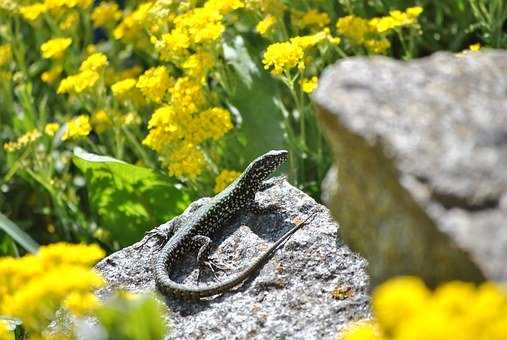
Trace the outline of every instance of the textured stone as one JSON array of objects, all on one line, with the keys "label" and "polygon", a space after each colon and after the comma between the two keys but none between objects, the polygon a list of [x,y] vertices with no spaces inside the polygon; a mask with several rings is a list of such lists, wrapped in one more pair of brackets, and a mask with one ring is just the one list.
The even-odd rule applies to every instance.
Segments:
[{"label": "textured stone", "polygon": [[[170,311],[168,322],[171,328],[170,338],[187,339],[271,339],[280,338],[303,339],[333,339],[349,320],[359,320],[370,316],[367,289],[366,261],[350,251],[339,239],[339,227],[332,219],[328,210],[300,191],[291,186],[284,180],[265,191],[257,194],[257,201],[262,205],[276,203],[282,208],[274,214],[262,216],[246,215],[240,217],[217,238],[218,246],[212,256],[234,268],[231,272],[219,275],[219,281],[239,271],[249,264],[284,233],[294,225],[292,221],[306,217],[310,212],[319,211],[313,221],[296,232],[256,275],[237,289],[212,299],[193,302],[165,299]],[[153,262],[159,252],[154,238],[141,245],[144,240],[130,247],[125,248],[105,258],[96,267],[107,279],[107,287],[98,293],[101,298],[106,298],[114,288],[122,288],[134,292],[155,291],[153,276]],[[178,271],[173,274],[175,281],[196,286],[197,272],[194,255],[183,260]],[[209,199],[205,198],[191,204],[184,214],[166,223],[183,223],[193,211]],[[335,299],[332,294],[336,287],[347,293],[342,295],[340,299]],[[203,284],[213,282],[212,276],[205,272]]]},{"label": "textured stone", "polygon": [[313,97],[319,109],[319,117],[331,142],[336,162],[323,187],[325,200],[341,226],[344,240],[368,260],[374,284],[396,274],[419,274],[432,284],[448,279],[482,280],[481,271],[490,279],[507,281],[507,152],[507,52],[488,51],[459,56],[443,53],[410,62],[395,61],[384,57],[346,59],[327,69]]}]

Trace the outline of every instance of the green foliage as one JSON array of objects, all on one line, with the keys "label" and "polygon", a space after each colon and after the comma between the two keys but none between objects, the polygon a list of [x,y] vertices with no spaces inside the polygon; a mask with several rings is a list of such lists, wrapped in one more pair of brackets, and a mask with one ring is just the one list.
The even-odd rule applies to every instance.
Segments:
[{"label": "green foliage", "polygon": [[12,221],[0,212],[0,229],[4,231],[13,239],[27,251],[34,253],[38,250],[38,244],[25,232],[20,228]]},{"label": "green foliage", "polygon": [[91,206],[98,216],[101,227],[109,232],[112,238],[121,247],[132,244],[143,236],[144,232],[181,213],[188,203],[189,197],[176,187],[176,182],[165,175],[150,169],[133,165],[108,157],[100,156],[86,152],[81,149],[75,149],[73,161],[86,177],[88,194]]},{"label": "green foliage", "polygon": [[163,340],[167,332],[162,308],[154,297],[146,296],[131,300],[114,297],[111,299],[102,307],[97,311],[96,315],[101,325],[107,332],[106,340]]}]

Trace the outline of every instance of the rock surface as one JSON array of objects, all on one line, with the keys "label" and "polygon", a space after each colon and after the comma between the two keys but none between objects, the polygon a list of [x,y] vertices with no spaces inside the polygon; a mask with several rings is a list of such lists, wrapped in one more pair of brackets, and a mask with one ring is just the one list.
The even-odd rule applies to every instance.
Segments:
[{"label": "rock surface", "polygon": [[[224,230],[217,240],[218,247],[211,257],[228,264],[234,269],[230,273],[218,275],[220,280],[241,270],[284,233],[294,225],[292,221],[306,217],[311,212],[318,211],[314,220],[296,232],[256,275],[234,290],[213,299],[191,302],[175,300],[165,300],[170,310],[169,321],[171,338],[186,339],[272,339],[279,338],[302,339],[334,339],[348,321],[362,319],[370,316],[367,289],[366,261],[350,251],[339,239],[339,227],[331,218],[328,210],[283,180],[265,191],[257,194],[256,200],[262,205],[277,203],[281,209],[273,214],[264,216],[244,215]],[[154,238],[141,245],[143,241],[114,253],[97,264],[96,268],[103,274],[107,281],[107,287],[98,293],[101,298],[106,298],[114,288],[122,288],[134,292],[155,291],[152,269],[154,260],[158,252]],[[175,281],[195,285],[197,274],[195,260],[190,254],[180,265],[184,270],[173,273]],[[209,198],[205,198],[193,203],[182,215],[166,223],[184,223],[188,216]],[[212,282],[212,276],[205,272],[203,284]]]},{"label": "rock surface", "polygon": [[[387,58],[353,58],[339,62],[325,72],[313,97],[319,108],[319,117],[330,139],[336,160],[336,167],[328,174],[324,197],[341,226],[344,241],[369,260],[373,284],[397,274],[419,274],[431,283],[453,279],[482,280],[481,270],[489,279],[507,281],[507,164],[507,52],[488,51],[458,56],[444,53],[409,62],[394,61]],[[465,249],[473,260],[473,264],[460,249]]]}]

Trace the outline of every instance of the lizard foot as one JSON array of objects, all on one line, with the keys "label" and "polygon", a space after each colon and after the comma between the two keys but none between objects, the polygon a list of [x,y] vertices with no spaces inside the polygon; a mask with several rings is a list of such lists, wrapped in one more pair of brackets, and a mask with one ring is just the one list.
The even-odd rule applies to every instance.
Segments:
[{"label": "lizard foot", "polygon": [[156,246],[158,246],[158,248],[161,248],[163,244],[167,241],[168,236],[166,232],[161,231],[157,229],[155,229],[145,233],[145,236],[143,240],[140,244],[134,246],[135,250],[145,246],[144,245],[150,240],[153,238],[157,238],[157,241]]},{"label": "lizard foot", "polygon": [[201,274],[204,268],[203,267],[205,266],[210,270],[214,277],[215,281],[219,281],[218,278],[217,273],[218,271],[225,272],[231,269],[230,267],[218,261],[210,259],[207,260],[202,262],[202,266],[199,270],[197,281],[200,282],[201,276]]}]

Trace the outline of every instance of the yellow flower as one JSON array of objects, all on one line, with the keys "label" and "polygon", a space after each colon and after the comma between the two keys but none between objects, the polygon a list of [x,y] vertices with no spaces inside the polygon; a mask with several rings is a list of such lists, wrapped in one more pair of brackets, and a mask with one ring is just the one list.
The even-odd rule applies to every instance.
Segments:
[{"label": "yellow flower", "polygon": [[379,40],[375,39],[369,39],[364,42],[366,47],[368,51],[374,54],[384,54],[388,51],[391,46],[390,41],[384,38]]},{"label": "yellow flower", "polygon": [[183,69],[185,70],[186,74],[197,79],[203,79],[206,75],[209,70],[214,66],[215,60],[212,54],[204,51],[200,51],[189,56],[182,65]]},{"label": "yellow flower", "polygon": [[94,130],[99,134],[103,133],[105,131],[112,126],[112,123],[107,112],[103,110],[99,110],[94,113],[91,118],[91,126],[92,124]]},{"label": "yellow flower", "polygon": [[128,79],[121,80],[115,83],[111,86],[111,90],[112,90],[114,96],[120,98],[124,98],[131,90],[135,89],[137,81],[133,78],[126,78]]},{"label": "yellow flower", "polygon": [[50,136],[54,136],[57,131],[59,130],[60,126],[58,123],[49,123],[45,125],[44,130],[45,133]]},{"label": "yellow flower", "polygon": [[415,19],[419,17],[419,15],[423,12],[423,8],[419,6],[414,6],[416,7],[411,7],[406,9],[406,11],[405,11],[409,18]]},{"label": "yellow flower", "polygon": [[52,84],[60,75],[62,73],[63,69],[62,65],[58,64],[54,66],[50,69],[51,70],[46,71],[41,74],[41,80],[46,83],[48,84]]},{"label": "yellow flower", "polygon": [[8,328],[7,323],[1,320],[0,321],[0,340],[14,340],[14,335]]},{"label": "yellow flower", "polygon": [[113,23],[122,18],[122,13],[117,3],[111,2],[102,2],[97,6],[96,6],[92,13],[91,17],[95,27],[101,26],[105,26]]},{"label": "yellow flower", "polygon": [[318,78],[315,76],[310,79],[302,79],[301,82],[301,89],[306,93],[310,93],[314,91],[318,84]]},{"label": "yellow flower", "polygon": [[316,26],[322,28],[328,25],[330,21],[330,19],[327,13],[323,12],[318,12],[317,10],[313,9],[305,13],[301,19],[300,24],[304,27],[312,26]]},{"label": "yellow flower", "polygon": [[366,322],[362,321],[353,323],[346,328],[341,336],[341,340],[382,340],[378,326],[371,322]]},{"label": "yellow flower", "polygon": [[219,12],[224,15],[229,13],[236,9],[245,7],[244,3],[240,0],[208,0],[205,5],[206,8],[218,11]]},{"label": "yellow flower", "polygon": [[[469,46],[469,50],[473,52],[476,52],[481,50],[481,44],[479,43],[475,43],[477,44],[473,44]],[[1,61],[0,64],[1,66]]]},{"label": "yellow flower", "polygon": [[75,75],[70,76],[64,79],[62,79],[57,90],[57,94],[66,93],[72,93],[70,92],[80,93],[89,88],[94,86],[100,77],[98,73],[90,70],[86,70]]},{"label": "yellow flower", "polygon": [[142,121],[138,114],[134,112],[129,112],[121,117],[121,120],[122,124],[127,125],[137,125],[141,123]]},{"label": "yellow flower", "polygon": [[58,59],[62,57],[66,49],[70,46],[72,42],[72,38],[56,38],[48,41],[42,44],[40,49],[43,57],[49,59],[49,58]]},{"label": "yellow flower", "polygon": [[352,15],[348,15],[350,16],[343,17],[338,20],[336,26],[339,33],[349,39],[358,44],[361,44],[365,39],[368,34],[372,33],[373,29],[367,20]]},{"label": "yellow flower", "polygon": [[181,177],[187,177],[193,181],[202,171],[204,166],[204,157],[201,151],[194,145],[190,143],[185,143],[178,146],[172,151],[167,160],[168,164],[168,168],[170,175]]},{"label": "yellow flower", "polygon": [[1,67],[8,64],[11,61],[12,57],[12,52],[11,45],[9,44],[2,44],[4,45],[0,45],[0,67]]},{"label": "yellow flower", "polygon": [[260,34],[264,36],[272,27],[276,22],[276,18],[274,16],[270,15],[267,16],[267,17],[262,20],[256,25],[256,29]]},{"label": "yellow flower", "polygon": [[93,293],[87,292],[83,293],[79,292],[71,292],[66,298],[63,303],[64,307],[71,311],[74,315],[81,316],[89,315],[97,309],[101,305],[98,299]]},{"label": "yellow flower", "polygon": [[91,132],[91,126],[89,120],[89,116],[85,115],[81,115],[67,123],[67,126],[65,132],[62,137],[63,142],[64,141],[69,139],[73,139],[86,136]]},{"label": "yellow flower", "polygon": [[19,7],[19,11],[23,17],[25,19],[29,21],[33,21],[37,20],[39,16],[43,13],[47,11],[45,4],[41,3],[35,3],[35,4],[24,6]]},{"label": "yellow flower", "polygon": [[162,99],[171,84],[170,82],[170,78],[166,69],[165,66],[160,66],[148,69],[144,74],[140,76],[136,86],[137,86],[146,97],[153,101],[159,103]]},{"label": "yellow flower", "polygon": [[287,71],[297,66],[300,70],[304,68],[304,64],[302,60],[304,56],[304,50],[299,46],[290,42],[283,42],[281,43],[276,43],[269,45],[265,53],[262,61],[266,70],[272,68],[271,73],[274,75],[279,75],[285,70]]},{"label": "yellow flower", "polygon": [[19,137],[16,141],[12,142],[5,143],[4,145],[4,149],[8,152],[13,152],[18,150],[34,142],[40,138],[41,136],[40,132],[38,130],[34,129],[26,133]]},{"label": "yellow flower", "polygon": [[217,193],[221,192],[241,174],[240,172],[232,170],[222,170],[219,175],[215,178],[215,181],[214,192]]},{"label": "yellow flower", "polygon": [[90,55],[87,59],[83,61],[80,67],[80,72],[87,71],[91,71],[98,72],[108,65],[108,60],[106,56],[102,53],[98,52]]},{"label": "yellow flower", "polygon": [[93,308],[94,300],[92,292],[104,284],[103,278],[89,268],[105,254],[98,246],[76,245],[58,243],[49,246],[41,247],[37,254],[16,258],[6,257],[0,258],[0,315],[9,315],[21,319],[24,328],[31,333],[31,337],[39,339],[55,316],[56,311],[65,306],[76,312],[85,314]]},{"label": "yellow flower", "polygon": [[412,277],[400,277],[388,281],[377,288],[373,294],[373,306],[374,312],[379,323],[383,329],[394,330],[404,320],[420,312],[426,308],[430,296],[430,292],[420,278]]}]

